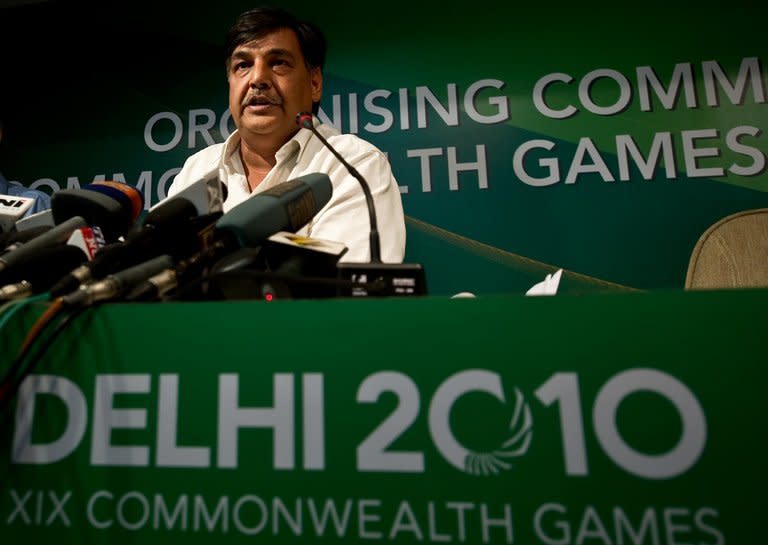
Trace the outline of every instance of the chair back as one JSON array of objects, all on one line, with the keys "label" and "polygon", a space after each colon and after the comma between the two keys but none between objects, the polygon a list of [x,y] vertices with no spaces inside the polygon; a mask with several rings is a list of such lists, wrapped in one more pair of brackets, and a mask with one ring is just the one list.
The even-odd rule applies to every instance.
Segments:
[{"label": "chair back", "polygon": [[714,224],[703,233],[695,246],[690,259],[685,282],[685,289],[709,289],[763,287],[768,287],[768,208],[763,208],[739,212],[725,217]]}]

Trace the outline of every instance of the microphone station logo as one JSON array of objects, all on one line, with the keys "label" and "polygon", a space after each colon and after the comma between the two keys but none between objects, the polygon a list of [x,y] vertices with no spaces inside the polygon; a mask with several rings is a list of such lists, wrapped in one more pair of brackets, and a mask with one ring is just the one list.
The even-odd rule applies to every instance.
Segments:
[{"label": "microphone station logo", "polygon": [[24,205],[33,201],[32,199],[24,198],[22,197],[16,198],[0,197],[0,208],[15,209],[22,208]]},{"label": "microphone station logo", "polygon": [[25,214],[34,204],[34,198],[20,197],[0,194],[0,232],[11,229],[15,226],[15,222]]}]

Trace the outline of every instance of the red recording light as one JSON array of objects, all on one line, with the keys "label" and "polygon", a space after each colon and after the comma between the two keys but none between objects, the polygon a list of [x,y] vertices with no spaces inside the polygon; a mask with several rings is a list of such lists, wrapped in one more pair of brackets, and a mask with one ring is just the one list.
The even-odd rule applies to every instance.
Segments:
[{"label": "red recording light", "polygon": [[266,293],[264,297],[265,301],[270,302],[274,299],[274,297],[272,293]]}]

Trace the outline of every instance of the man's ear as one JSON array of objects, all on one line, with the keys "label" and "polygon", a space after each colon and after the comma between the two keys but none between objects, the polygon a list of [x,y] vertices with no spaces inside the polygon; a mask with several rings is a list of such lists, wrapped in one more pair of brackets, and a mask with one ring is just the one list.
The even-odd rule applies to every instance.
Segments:
[{"label": "man's ear", "polygon": [[315,67],[310,70],[310,82],[312,90],[312,99],[313,103],[321,102],[320,101],[322,95],[323,87],[323,78],[322,71],[319,67]]}]

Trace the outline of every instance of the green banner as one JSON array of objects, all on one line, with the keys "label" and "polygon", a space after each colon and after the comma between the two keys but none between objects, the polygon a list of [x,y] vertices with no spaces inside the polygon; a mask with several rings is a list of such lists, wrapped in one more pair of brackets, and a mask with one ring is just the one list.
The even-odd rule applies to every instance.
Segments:
[{"label": "green banner", "polygon": [[[139,305],[108,305],[80,316],[58,339],[24,383],[0,430],[0,523],[4,542],[151,543],[286,543],[467,543],[701,545],[762,542],[761,501],[766,482],[763,427],[766,338],[761,327],[768,291],[566,296],[551,298],[513,298]],[[43,307],[33,307],[2,330],[3,354],[12,354]]]},{"label": "green banner", "polygon": [[[327,32],[329,47],[320,118],[346,132],[357,133],[387,152],[401,188],[408,227],[407,261],[424,264],[431,293],[521,293],[559,267],[565,269],[563,289],[572,293],[682,287],[691,250],[706,228],[729,213],[768,206],[768,176],[766,172],[766,41],[754,2],[637,2],[618,8],[595,2],[506,3],[389,2],[370,16],[355,2],[312,3],[298,0],[280,4],[316,22]],[[142,190],[149,206],[165,196],[169,184],[188,155],[226,137],[231,130],[221,47],[227,27],[251,2],[226,1],[190,9],[188,3],[174,1],[82,8],[45,2],[0,11],[0,47],[23,54],[3,56],[0,69],[7,106],[7,146],[0,165],[7,178],[48,191],[81,186],[98,178],[124,181]],[[44,59],[47,84],[33,84],[32,59]],[[49,43],[56,43],[56,60],[52,60]]]}]

